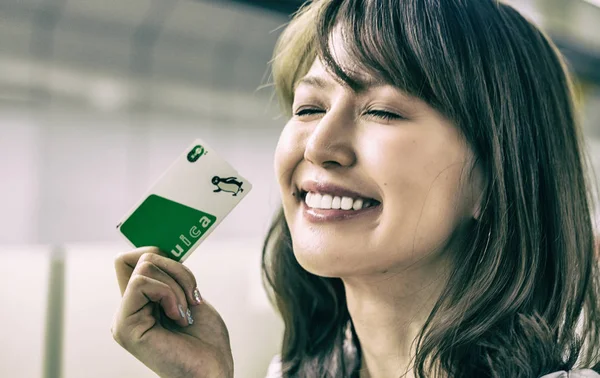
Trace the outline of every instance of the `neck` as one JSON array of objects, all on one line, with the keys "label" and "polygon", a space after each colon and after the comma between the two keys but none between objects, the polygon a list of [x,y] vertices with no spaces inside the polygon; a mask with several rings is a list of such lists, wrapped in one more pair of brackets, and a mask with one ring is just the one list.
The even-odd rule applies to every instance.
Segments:
[{"label": "neck", "polygon": [[344,278],[348,309],[360,344],[362,358],[361,365],[361,378],[381,378],[398,377],[413,378],[411,359],[414,358],[416,339],[441,292],[445,283],[442,272],[447,271],[441,261],[437,262],[388,272],[372,276],[368,276]]}]

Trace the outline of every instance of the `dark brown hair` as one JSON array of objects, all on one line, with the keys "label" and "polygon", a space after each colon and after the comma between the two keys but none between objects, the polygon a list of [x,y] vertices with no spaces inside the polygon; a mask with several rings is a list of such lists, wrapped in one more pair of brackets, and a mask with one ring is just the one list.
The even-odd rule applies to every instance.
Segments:
[{"label": "dark brown hair", "polygon": [[[470,225],[472,237],[455,258],[456,263],[449,275],[448,283],[419,334],[414,365],[416,377],[537,377],[554,371],[598,364],[600,344],[599,271],[595,257],[591,202],[581,133],[575,111],[572,84],[561,56],[549,38],[510,6],[491,0],[325,0],[312,2],[298,12],[279,40],[273,62],[273,79],[284,108],[290,113],[294,84],[304,75],[318,55],[334,75],[351,87],[360,85],[351,72],[346,72],[328,49],[333,27],[340,27],[347,52],[364,71],[418,97],[453,121],[468,142],[486,178],[481,217]],[[285,323],[282,358],[285,377],[352,377],[360,367],[360,346],[355,334],[350,338],[357,352],[351,354],[344,346],[346,327],[350,320],[341,279],[318,277],[304,270],[296,261],[286,220],[280,211],[267,236],[263,252],[263,271],[267,287]]]}]

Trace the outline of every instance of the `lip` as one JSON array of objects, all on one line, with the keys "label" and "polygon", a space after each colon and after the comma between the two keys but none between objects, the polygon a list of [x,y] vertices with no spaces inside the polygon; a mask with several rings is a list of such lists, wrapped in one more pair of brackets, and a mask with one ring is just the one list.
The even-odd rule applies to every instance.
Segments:
[{"label": "lip", "polygon": [[330,183],[311,180],[305,181],[300,185],[301,194],[308,192],[318,193],[325,194],[329,194],[333,196],[345,197],[349,197],[355,199],[359,198],[364,199],[372,199],[380,203],[381,203],[381,200],[349,189],[342,186]]},{"label": "lip", "polygon": [[[345,221],[377,215],[381,212],[382,208],[381,200],[347,188],[339,185],[322,181],[309,180],[302,182],[299,188],[300,192],[298,198],[302,206],[302,212],[305,219],[312,223],[322,223],[340,221]],[[377,203],[369,207],[358,210],[326,209],[317,209],[311,208],[306,204],[304,196],[307,192],[310,192],[342,197],[349,197],[355,199],[361,198],[367,200],[375,200]]]},{"label": "lip", "polygon": [[382,206],[380,202],[379,204],[358,210],[352,210],[352,211],[337,209],[316,209],[308,207],[305,201],[302,201],[303,211],[303,215],[309,222],[316,223],[322,223],[340,221],[345,221],[380,214]]}]

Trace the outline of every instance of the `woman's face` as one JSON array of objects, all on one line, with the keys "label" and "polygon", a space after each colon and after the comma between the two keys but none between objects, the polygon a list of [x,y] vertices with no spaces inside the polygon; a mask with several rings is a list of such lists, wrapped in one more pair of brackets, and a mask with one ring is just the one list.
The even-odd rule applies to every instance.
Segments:
[{"label": "woman's face", "polygon": [[478,173],[471,175],[472,153],[456,127],[446,118],[422,101],[411,97],[394,87],[373,80],[367,76],[360,78],[369,84],[359,93],[337,82],[317,59],[308,73],[296,86],[293,107],[293,115],[282,132],[275,155],[275,169],[281,191],[284,212],[292,236],[294,252],[298,261],[306,270],[321,276],[338,277],[398,271],[418,261],[428,261],[444,251],[450,238],[463,222],[474,215],[479,184]]}]

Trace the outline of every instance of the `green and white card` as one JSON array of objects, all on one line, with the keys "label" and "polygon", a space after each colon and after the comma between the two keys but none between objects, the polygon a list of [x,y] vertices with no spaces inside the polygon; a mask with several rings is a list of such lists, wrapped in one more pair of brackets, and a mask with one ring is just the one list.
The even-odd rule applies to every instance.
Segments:
[{"label": "green and white card", "polygon": [[252,185],[202,140],[198,139],[192,143],[151,188],[138,204],[124,217],[117,227],[120,232],[134,247],[155,246],[168,254],[170,258],[180,262],[184,261],[230,212],[252,189]]}]

